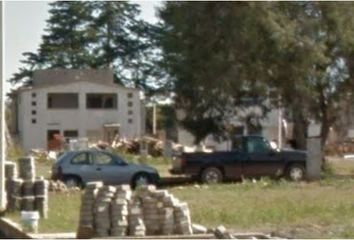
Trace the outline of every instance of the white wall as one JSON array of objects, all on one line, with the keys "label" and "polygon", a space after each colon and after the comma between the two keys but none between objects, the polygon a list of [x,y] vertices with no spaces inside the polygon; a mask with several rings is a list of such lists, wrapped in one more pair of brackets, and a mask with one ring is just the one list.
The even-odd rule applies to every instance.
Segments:
[{"label": "white wall", "polygon": [[[77,82],[70,84],[55,86],[22,91],[20,95],[19,112],[19,129],[23,147],[26,151],[33,148],[47,148],[47,130],[54,129],[59,129],[62,135],[64,130],[78,130],[79,137],[87,137],[87,130],[102,130],[104,124],[113,123],[120,123],[120,136],[130,138],[139,137],[142,133],[141,128],[142,124],[141,111],[141,104],[138,90],[119,87],[115,87],[86,82]],[[47,109],[47,93],[79,93],[79,109]],[[86,109],[86,93],[118,93],[118,109]],[[133,98],[129,99],[133,102],[133,106],[129,108],[127,104],[128,100],[127,92],[133,92]],[[38,106],[32,106],[31,102],[36,101]],[[133,112],[133,115],[127,115],[130,108]],[[31,110],[36,110],[38,114],[32,115]],[[32,118],[36,119],[38,123],[32,124]],[[128,123],[128,118],[132,118],[134,123]],[[32,97],[32,92],[36,93],[36,97]]]}]

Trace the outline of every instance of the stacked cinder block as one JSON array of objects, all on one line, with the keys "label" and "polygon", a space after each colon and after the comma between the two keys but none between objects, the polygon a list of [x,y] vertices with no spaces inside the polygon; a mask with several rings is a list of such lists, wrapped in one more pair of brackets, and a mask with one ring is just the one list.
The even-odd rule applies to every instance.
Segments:
[{"label": "stacked cinder block", "polygon": [[116,193],[111,203],[111,230],[110,235],[113,236],[126,236],[128,233],[128,208],[129,202],[131,198],[132,193],[129,185],[121,185],[116,187]]},{"label": "stacked cinder block", "polygon": [[183,203],[176,204],[174,207],[174,218],[176,223],[175,227],[177,228],[175,230],[177,234],[189,235],[192,234],[192,230],[190,214],[189,209],[187,203],[183,202]]},{"label": "stacked cinder block", "polygon": [[42,178],[35,180],[35,163],[33,157],[25,157],[18,160],[19,164],[19,172],[17,175],[16,167],[15,163],[8,162],[7,165],[5,174],[8,178],[6,184],[6,188],[8,199],[7,209],[11,211],[16,210],[24,210],[29,211],[38,210],[43,218],[47,218],[48,208],[48,182]]},{"label": "stacked cinder block", "polygon": [[5,164],[5,175],[6,179],[12,179],[17,178],[18,172],[17,174],[17,170],[16,163],[8,161],[6,161]]},{"label": "stacked cinder block", "polygon": [[8,183],[7,186],[7,209],[10,211],[20,210],[21,208],[21,202],[22,188],[23,180],[14,178],[15,179],[8,179],[7,182]]},{"label": "stacked cinder block", "polygon": [[99,189],[94,206],[94,208],[95,220],[94,218],[96,236],[99,237],[106,237],[110,235],[111,224],[110,219],[110,207],[111,201],[115,194],[116,190],[116,188],[112,186],[104,186]]},{"label": "stacked cinder block", "polygon": [[[193,233],[189,209],[187,203],[181,202],[166,190],[156,190],[155,186],[141,186],[133,193],[128,185],[98,187],[89,183],[82,198],[80,226],[82,231],[90,228],[94,230],[93,234],[97,237],[103,237],[112,236],[116,237],[129,235],[130,236],[161,235],[165,235],[180,234],[189,235]],[[99,193],[94,194],[95,190]]]},{"label": "stacked cinder block", "polygon": [[143,219],[143,212],[140,200],[137,198],[133,198],[130,204],[129,215],[129,235],[132,236],[145,236],[146,228]]},{"label": "stacked cinder block", "polygon": [[19,159],[19,178],[20,178],[26,181],[29,180],[34,181],[35,177],[35,165],[34,158],[32,157],[24,157]]},{"label": "stacked cinder block", "polygon": [[38,210],[42,218],[47,218],[48,216],[48,187],[49,185],[47,180],[44,180],[44,178],[40,178],[34,182],[34,194],[35,198],[34,209]]},{"label": "stacked cinder block", "polygon": [[82,195],[81,198],[80,219],[79,227],[85,227],[92,228],[93,230],[94,224],[94,204],[97,194],[99,190],[103,185],[102,182],[91,182],[86,185],[86,187],[85,191]]}]

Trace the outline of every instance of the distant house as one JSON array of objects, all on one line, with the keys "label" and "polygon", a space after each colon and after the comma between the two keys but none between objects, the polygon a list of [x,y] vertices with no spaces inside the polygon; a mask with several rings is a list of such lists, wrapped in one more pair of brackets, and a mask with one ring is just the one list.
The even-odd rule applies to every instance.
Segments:
[{"label": "distant house", "polygon": [[12,106],[13,115],[12,132],[16,134],[22,146],[26,151],[34,148],[47,149],[52,149],[51,145],[56,136],[61,135],[67,140],[74,138],[88,138],[92,140],[104,140],[110,142],[117,135],[130,139],[139,137],[143,134],[145,130],[144,126],[145,122],[143,105],[140,98],[140,92],[136,89],[123,87],[113,82],[113,72],[109,70],[62,70],[42,70],[34,72],[32,83],[30,87],[21,88],[14,92]]}]

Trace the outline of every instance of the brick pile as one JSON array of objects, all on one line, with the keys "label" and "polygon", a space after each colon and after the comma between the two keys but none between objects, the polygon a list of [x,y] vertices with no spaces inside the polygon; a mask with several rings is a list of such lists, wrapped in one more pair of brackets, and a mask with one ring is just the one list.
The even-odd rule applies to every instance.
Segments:
[{"label": "brick pile", "polygon": [[42,218],[47,218],[48,214],[48,182],[42,178],[35,179],[35,166],[33,157],[28,157],[24,158],[20,158],[18,162],[19,162],[19,170],[18,175],[16,169],[16,164],[11,162],[6,163],[5,168],[6,183],[7,201],[7,211],[23,210],[28,211],[38,210]]},{"label": "brick pile", "polygon": [[92,184],[90,183],[83,194],[81,206],[80,223],[78,234],[83,231],[91,228],[92,232],[95,237],[106,237],[111,236],[115,237],[124,236],[146,236],[167,235],[180,234],[189,235],[193,233],[189,209],[187,203],[181,202],[166,190],[157,190],[154,185],[143,186],[139,187],[133,194],[129,185],[111,186],[102,186],[102,184]]},{"label": "brick pile", "polygon": [[127,235],[128,225],[128,218],[129,202],[131,199],[132,193],[129,185],[121,185],[116,187],[116,193],[114,197],[111,202],[111,230],[110,234],[113,236],[125,236]]}]

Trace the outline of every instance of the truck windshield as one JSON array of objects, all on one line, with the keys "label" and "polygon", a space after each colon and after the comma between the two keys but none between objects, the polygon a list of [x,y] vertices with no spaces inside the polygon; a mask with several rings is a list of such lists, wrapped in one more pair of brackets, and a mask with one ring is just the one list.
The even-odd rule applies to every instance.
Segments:
[{"label": "truck windshield", "polygon": [[269,143],[266,139],[256,137],[258,138],[252,138],[247,141],[247,151],[250,153],[260,153],[269,152],[269,151],[271,148]]}]

